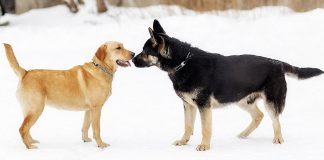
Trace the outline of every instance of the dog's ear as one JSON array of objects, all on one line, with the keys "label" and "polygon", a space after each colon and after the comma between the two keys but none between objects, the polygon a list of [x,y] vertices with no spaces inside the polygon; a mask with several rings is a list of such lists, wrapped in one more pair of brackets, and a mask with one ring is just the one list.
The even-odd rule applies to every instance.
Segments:
[{"label": "dog's ear", "polygon": [[163,34],[167,34],[166,33],[160,24],[158,20],[155,19],[153,23],[153,29],[155,32],[161,34],[159,33]]},{"label": "dog's ear", "polygon": [[106,57],[107,53],[106,49],[107,51],[107,47],[106,44],[101,46],[100,46],[96,52],[95,56],[101,61],[105,61],[104,60]]},{"label": "dog's ear", "polygon": [[165,42],[165,37],[164,39],[161,35],[160,38],[161,36],[161,42],[159,46],[159,52],[161,56],[167,59],[171,59],[171,53],[169,47],[170,46],[167,46]]},{"label": "dog's ear", "polygon": [[155,47],[158,45],[159,49],[158,47],[158,52],[160,53],[162,57],[169,59],[171,59],[171,55],[168,47],[166,46],[165,41],[165,36],[161,35],[158,33],[157,33],[150,28],[149,29],[149,30],[151,37],[152,46]]},{"label": "dog's ear", "polygon": [[154,32],[150,27],[148,28],[151,38],[152,39],[150,39],[154,48],[156,46],[158,45],[158,40],[159,36],[155,33],[157,32]]},{"label": "dog's ear", "polygon": [[152,46],[155,47],[158,45],[158,51],[162,57],[169,59],[171,59],[171,57],[169,49],[166,45],[165,40],[166,37],[163,35],[159,35],[161,34],[157,33],[150,28],[149,27],[149,32],[151,36],[151,39],[150,39],[152,43]]}]

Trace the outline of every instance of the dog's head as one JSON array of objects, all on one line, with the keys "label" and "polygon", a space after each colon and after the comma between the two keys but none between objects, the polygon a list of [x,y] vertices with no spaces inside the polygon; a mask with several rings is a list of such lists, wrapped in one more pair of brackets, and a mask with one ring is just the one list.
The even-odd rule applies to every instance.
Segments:
[{"label": "dog's head", "polygon": [[156,66],[163,70],[167,71],[173,68],[179,64],[185,59],[185,55],[181,55],[181,45],[188,45],[174,38],[169,37],[164,30],[160,24],[157,20],[154,20],[153,25],[153,31],[150,27],[149,29],[150,37],[146,42],[143,47],[143,51],[134,58],[133,61],[136,67],[145,67]]},{"label": "dog's head", "polygon": [[117,66],[126,67],[130,66],[129,60],[131,60],[134,56],[136,54],[124,48],[123,44],[119,42],[111,41],[110,41],[101,45],[98,49],[95,55],[94,59],[96,59],[100,61],[100,62],[113,67],[116,68]]}]

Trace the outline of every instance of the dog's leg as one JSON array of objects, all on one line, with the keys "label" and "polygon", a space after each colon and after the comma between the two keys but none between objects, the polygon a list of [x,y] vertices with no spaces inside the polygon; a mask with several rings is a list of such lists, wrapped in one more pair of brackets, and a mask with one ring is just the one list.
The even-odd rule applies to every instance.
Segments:
[{"label": "dog's leg", "polygon": [[192,130],[192,134],[190,135],[193,135],[194,130],[194,126],[196,118],[197,108],[195,106],[191,106],[190,110],[191,108],[191,118]]},{"label": "dog's leg", "polygon": [[202,140],[200,145],[198,145],[196,149],[199,151],[203,151],[211,149],[210,148],[210,143],[212,131],[212,108],[209,106],[205,106],[207,107],[200,107],[199,110],[201,119],[202,129]]},{"label": "dog's leg", "polygon": [[24,120],[19,130],[20,133],[23,141],[27,149],[33,149],[38,148],[30,143],[35,143],[39,141],[37,141],[32,139],[30,133],[30,129],[35,123],[41,114],[43,110],[43,107],[33,112],[31,112],[25,116]]},{"label": "dog's leg", "polygon": [[33,139],[31,135],[30,134],[29,132],[28,135],[28,139],[30,143],[41,143],[37,140]]},{"label": "dog's leg", "polygon": [[259,109],[255,103],[253,104],[239,104],[240,108],[248,112],[250,115],[252,119],[252,120],[249,126],[242,132],[239,135],[240,138],[245,138],[251,134],[259,125],[264,116],[264,115]]},{"label": "dog's leg", "polygon": [[45,105],[45,99],[43,95],[39,92],[35,90],[32,91],[28,90],[17,90],[17,96],[21,103],[24,115],[24,119],[19,130],[22,140],[26,147],[26,148],[30,149],[37,148],[36,146],[32,145],[32,143],[39,143],[37,140],[33,139],[30,133],[30,129],[36,122],[42,113],[44,109]]},{"label": "dog's leg", "polygon": [[89,110],[85,112],[83,125],[82,130],[82,140],[85,142],[90,142],[92,141],[90,137],[89,139],[88,133],[89,127],[90,129],[91,119],[91,111]]},{"label": "dog's leg", "polygon": [[96,107],[92,109],[91,110],[92,127],[93,131],[93,136],[96,141],[97,144],[99,148],[105,148],[109,146],[109,144],[104,143],[101,138],[100,133],[100,121],[101,111],[101,107]]},{"label": "dog's leg", "polygon": [[273,105],[275,104],[270,103],[266,103],[266,108],[268,112],[273,124],[274,136],[273,143],[278,144],[282,144],[284,141],[283,137],[282,137],[280,121],[279,120],[279,115],[275,113]]},{"label": "dog's leg", "polygon": [[272,78],[268,79],[266,84],[265,85],[264,93],[265,95],[265,105],[273,124],[274,136],[273,143],[278,144],[282,144],[284,141],[282,137],[281,128],[281,126],[279,120],[279,116],[283,111],[285,106],[285,102],[287,90],[287,86],[284,74],[281,72],[281,69],[276,69],[274,75],[270,77]]},{"label": "dog's leg", "polygon": [[185,125],[185,132],[182,137],[181,140],[178,140],[173,144],[177,146],[186,145],[190,139],[191,135],[193,134],[195,118],[196,116],[196,111],[197,109],[193,106],[184,101],[184,107]]}]

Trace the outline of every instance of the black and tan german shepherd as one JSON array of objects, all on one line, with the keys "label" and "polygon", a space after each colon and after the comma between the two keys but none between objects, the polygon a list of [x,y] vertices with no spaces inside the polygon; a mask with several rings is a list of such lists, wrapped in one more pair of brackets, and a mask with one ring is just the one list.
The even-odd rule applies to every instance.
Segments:
[{"label": "black and tan german shepherd", "polygon": [[284,141],[282,137],[279,116],[282,112],[284,108],[287,89],[286,85],[285,74],[293,75],[301,79],[305,79],[322,74],[324,73],[322,70],[315,68],[299,68],[280,61],[263,57],[251,55],[245,55],[225,56],[214,53],[209,53],[198,48],[193,47],[189,44],[168,36],[158,21],[154,19],[153,30],[149,28],[150,37],[144,45],[142,52],[133,59],[133,63],[138,67],[145,67],[156,66],[162,70],[167,72],[172,82],[176,93],[183,100],[185,116],[185,132],[182,138],[174,143],[177,145],[186,145],[193,133],[195,118],[197,107],[200,113],[202,124],[202,139],[201,143],[197,148],[198,152],[210,149],[210,143],[212,127],[212,108],[216,108],[222,105],[232,103],[237,103],[241,108],[249,113],[252,118],[252,122],[238,137],[245,138],[258,127],[263,117],[263,113],[258,108],[255,101],[260,98],[264,99],[266,108],[272,120],[273,124],[274,134],[273,143],[280,144]]}]

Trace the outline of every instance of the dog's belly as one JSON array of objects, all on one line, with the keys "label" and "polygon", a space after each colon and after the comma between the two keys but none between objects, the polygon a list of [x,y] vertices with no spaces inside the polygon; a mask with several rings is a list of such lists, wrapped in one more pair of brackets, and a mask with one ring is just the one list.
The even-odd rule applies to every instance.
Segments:
[{"label": "dog's belly", "polygon": [[92,107],[101,107],[109,96],[107,91],[105,92],[104,92],[99,89],[97,89],[101,92],[97,92],[91,91],[92,89],[87,90],[88,94],[86,94],[80,90],[82,89],[80,88],[75,88],[72,90],[63,90],[65,89],[59,90],[53,90],[46,95],[46,104],[54,107],[57,108],[69,110],[74,110],[78,111],[87,110],[91,108]]},{"label": "dog's belly", "polygon": [[[207,100],[205,105],[208,106],[209,106],[215,109],[216,108],[224,107],[231,104],[246,105],[252,104],[255,103],[256,100],[260,98],[264,98],[264,93],[262,92],[253,92],[249,94],[242,98],[237,101],[230,102],[226,103],[222,103],[217,100],[213,94],[211,94]],[[198,106],[197,102],[199,91],[200,90],[195,90],[191,92],[176,92],[179,97],[184,101],[189,104],[196,107],[204,107],[202,106]]]},{"label": "dog's belly", "polygon": [[88,105],[83,101],[77,101],[69,100],[71,101],[57,100],[53,100],[47,99],[46,102],[46,104],[52,107],[60,109],[76,111],[81,111],[88,110],[90,108],[89,105]]},{"label": "dog's belly", "polygon": [[77,82],[66,84],[64,84],[64,81],[60,83],[54,86],[55,85],[46,85],[46,87],[44,87],[46,91],[45,97],[46,95],[45,102],[46,104],[58,108],[70,110],[85,110],[89,108],[86,102],[86,98],[80,88],[77,84],[79,84]]}]

